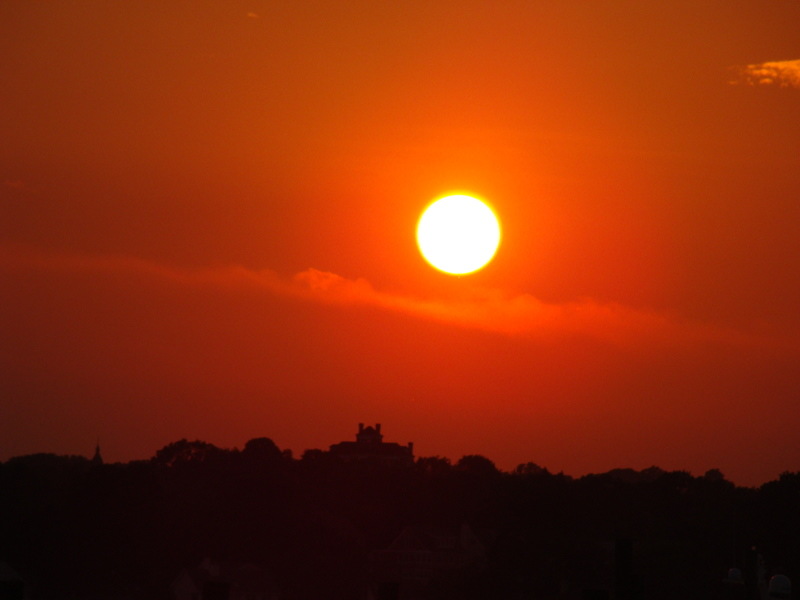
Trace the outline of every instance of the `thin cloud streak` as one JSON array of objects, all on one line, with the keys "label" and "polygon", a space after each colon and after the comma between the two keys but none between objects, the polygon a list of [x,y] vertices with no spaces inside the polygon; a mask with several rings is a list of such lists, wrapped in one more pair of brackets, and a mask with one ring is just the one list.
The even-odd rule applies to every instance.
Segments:
[{"label": "thin cloud streak", "polygon": [[620,344],[630,344],[646,340],[670,343],[719,342],[741,344],[749,338],[738,332],[696,323],[683,322],[677,317],[653,311],[639,310],[613,303],[602,303],[589,299],[561,304],[548,304],[527,293],[510,294],[499,290],[484,290],[477,292],[468,300],[429,300],[378,291],[364,279],[350,280],[331,273],[310,269],[295,275],[294,280],[305,287],[308,297],[333,304],[373,306],[456,325],[516,336],[547,338],[575,336],[589,336]]},{"label": "thin cloud streak", "polygon": [[257,289],[275,296],[333,305],[371,307],[462,327],[508,335],[542,339],[587,336],[622,345],[634,345],[645,342],[673,344],[720,343],[739,345],[772,345],[774,340],[708,324],[686,321],[674,315],[637,309],[613,303],[602,303],[590,299],[560,304],[545,303],[528,293],[513,294],[497,290],[479,290],[466,300],[442,299],[425,299],[377,290],[365,279],[348,279],[336,274],[310,268],[287,279],[270,270],[256,270],[238,266],[202,268],[176,268],[136,258],[108,256],[60,255],[3,248],[0,252],[0,267],[7,270],[49,270],[117,275],[138,274],[183,285],[235,289]]}]

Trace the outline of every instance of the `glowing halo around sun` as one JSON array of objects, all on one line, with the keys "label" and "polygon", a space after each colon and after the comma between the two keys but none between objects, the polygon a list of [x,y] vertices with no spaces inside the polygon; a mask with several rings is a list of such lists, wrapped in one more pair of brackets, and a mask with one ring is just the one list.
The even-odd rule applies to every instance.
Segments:
[{"label": "glowing halo around sun", "polygon": [[499,221],[490,207],[482,201],[468,195],[450,195],[434,201],[427,206],[419,220],[416,233],[418,246],[425,260],[438,270],[455,275],[461,275],[471,273],[485,266],[494,256],[500,243],[501,233]]}]

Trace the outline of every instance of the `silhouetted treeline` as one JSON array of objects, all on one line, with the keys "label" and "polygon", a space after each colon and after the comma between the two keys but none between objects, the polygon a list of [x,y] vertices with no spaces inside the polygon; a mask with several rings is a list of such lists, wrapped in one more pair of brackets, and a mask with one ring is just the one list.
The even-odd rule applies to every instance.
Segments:
[{"label": "silhouetted treeline", "polygon": [[729,567],[747,570],[755,549],[764,557],[766,572],[781,572],[800,583],[800,473],[788,473],[758,489],[736,487],[714,469],[702,477],[652,468],[644,471],[621,470],[574,479],[528,463],[509,473],[501,472],[484,456],[466,456],[455,464],[438,457],[419,458],[412,468],[365,462],[341,462],[325,452],[311,450],[297,460],[265,437],[249,441],[242,450],[224,450],[207,443],[182,440],[159,450],[150,461],[99,465],[81,457],[42,454],[13,458],[0,465],[0,560],[13,568],[26,583],[31,598],[170,598],[170,584],[181,570],[197,565],[205,558],[261,564],[273,574],[282,599],[361,598],[371,576],[372,552],[386,549],[407,525],[455,531],[467,523],[486,548],[486,560],[480,569],[454,573],[428,586],[430,598],[558,598],[567,595],[566,582],[592,579],[608,554],[605,549],[624,541],[627,554],[615,560],[630,572],[626,589],[617,585],[615,595],[621,599],[714,598]]}]

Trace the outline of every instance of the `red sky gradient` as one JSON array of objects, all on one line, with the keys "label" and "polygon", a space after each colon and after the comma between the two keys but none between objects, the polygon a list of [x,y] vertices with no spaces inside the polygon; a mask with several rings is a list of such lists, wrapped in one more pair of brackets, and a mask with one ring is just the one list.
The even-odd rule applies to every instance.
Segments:
[{"label": "red sky gradient", "polygon": [[[78,1],[51,3],[13,1],[0,4],[0,369],[0,459],[35,452],[90,454],[98,437],[107,461],[149,458],[163,445],[184,437],[231,448],[262,435],[297,453],[352,438],[358,422],[383,423],[387,441],[414,442],[418,456],[484,454],[506,470],[528,460],[574,476],[618,467],[684,469],[698,475],[715,466],[740,485],[758,485],[800,464],[800,2],[715,1],[407,2],[108,2]],[[417,252],[413,231],[420,212],[431,199],[453,191],[473,192],[494,204],[505,234],[495,260],[481,272],[458,279],[432,269]]]}]

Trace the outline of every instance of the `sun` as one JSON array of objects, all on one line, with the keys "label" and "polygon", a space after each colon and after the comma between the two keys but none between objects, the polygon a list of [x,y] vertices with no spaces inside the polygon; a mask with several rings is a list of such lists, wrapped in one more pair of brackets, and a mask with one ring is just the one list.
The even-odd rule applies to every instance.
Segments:
[{"label": "sun", "polygon": [[427,262],[437,269],[450,274],[459,275],[471,273],[483,267],[493,258],[500,243],[501,233],[499,222],[491,208],[484,202],[468,195],[450,195],[436,200],[427,206],[420,217],[417,227],[417,241],[420,251]]}]

